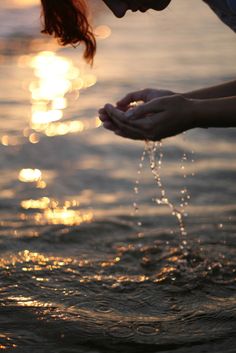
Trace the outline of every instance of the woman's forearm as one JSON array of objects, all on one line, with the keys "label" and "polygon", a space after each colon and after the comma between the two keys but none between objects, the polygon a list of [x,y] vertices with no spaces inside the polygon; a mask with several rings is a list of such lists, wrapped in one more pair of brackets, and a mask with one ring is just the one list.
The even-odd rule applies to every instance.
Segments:
[{"label": "woman's forearm", "polygon": [[205,99],[218,98],[236,96],[236,80],[215,86],[205,88],[189,92],[184,93],[183,96],[187,98],[198,99]]},{"label": "woman's forearm", "polygon": [[100,112],[100,116],[105,128],[114,131],[117,135],[136,140],[144,140],[159,141],[165,138],[177,135],[185,131],[199,127],[203,128],[218,127],[236,127],[236,95],[231,97],[208,99],[192,99],[186,98],[181,95],[172,95],[155,98],[145,103],[139,105],[125,112],[109,104],[106,105]]},{"label": "woman's forearm", "polygon": [[223,98],[211,99],[200,100],[196,100],[194,104],[195,106],[195,115],[194,113],[195,121],[195,127],[236,127],[236,94],[235,96]]}]

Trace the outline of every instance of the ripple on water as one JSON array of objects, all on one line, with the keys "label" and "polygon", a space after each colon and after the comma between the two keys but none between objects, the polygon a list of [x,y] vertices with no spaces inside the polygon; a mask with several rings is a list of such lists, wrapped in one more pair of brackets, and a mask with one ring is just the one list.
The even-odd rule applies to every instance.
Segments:
[{"label": "ripple on water", "polygon": [[113,311],[113,309],[111,307],[111,301],[100,301],[102,302],[97,302],[94,307],[94,310],[99,313],[103,313],[107,314],[108,313],[112,313]]},{"label": "ripple on water", "polygon": [[[158,241],[158,251],[152,251],[151,238],[143,239],[140,247],[140,239],[128,238],[124,241],[123,254],[120,248],[107,249],[106,236],[95,258],[91,248],[92,238],[83,238],[83,246],[79,243],[73,243],[73,257],[56,256],[42,252],[23,251],[10,258],[6,256],[0,263],[0,274],[4,284],[0,290],[0,299],[5,305],[5,311],[0,307],[0,326],[8,322],[10,326],[17,319],[20,327],[23,323],[29,332],[36,330],[40,336],[44,323],[50,324],[50,336],[56,337],[62,333],[67,337],[71,337],[71,341],[78,343],[78,336],[85,342],[112,342],[118,344],[153,344],[158,349],[158,345],[204,343],[217,337],[226,338],[234,333],[236,300],[235,295],[235,262],[219,255],[228,251],[227,245],[202,243],[203,252],[198,249],[190,249],[187,256],[166,243],[165,239],[155,235],[153,244],[154,249]],[[139,263],[144,253],[150,253],[153,257],[157,256],[155,268],[143,268]],[[19,335],[20,331],[16,329],[12,334],[14,343],[21,345],[26,341]],[[102,268],[101,263],[109,264]],[[173,274],[177,279],[172,282]],[[113,261],[118,255],[119,261]],[[118,241],[115,234],[113,241]],[[45,338],[48,333],[43,330]],[[229,249],[232,250],[232,242]],[[124,255],[128,252],[129,256]]]},{"label": "ripple on water", "polygon": [[134,331],[132,327],[133,326],[126,325],[121,322],[119,325],[114,325],[109,327],[107,333],[110,336],[116,338],[124,339],[132,338],[134,335]]},{"label": "ripple on water", "polygon": [[140,325],[135,328],[136,329],[136,333],[142,336],[146,336],[147,337],[151,336],[155,336],[159,334],[160,330],[158,326],[153,324],[147,325],[140,324]]}]

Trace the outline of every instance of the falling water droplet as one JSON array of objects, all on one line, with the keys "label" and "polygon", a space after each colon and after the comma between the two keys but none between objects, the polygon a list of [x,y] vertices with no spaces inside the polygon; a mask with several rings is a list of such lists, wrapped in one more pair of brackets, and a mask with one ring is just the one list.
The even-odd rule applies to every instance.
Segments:
[{"label": "falling water droplet", "polygon": [[[132,215],[135,216],[136,216],[139,210],[139,206],[138,204],[137,197],[139,194],[139,189],[141,173],[143,168],[144,160],[145,162],[146,152],[146,148],[145,148],[141,155],[139,163],[139,168],[137,172],[137,178],[135,181],[134,191],[135,195],[135,199],[133,203],[134,214],[133,212]],[[142,227],[142,223],[139,219],[137,222],[137,226],[140,227]],[[138,235],[138,237],[142,237],[143,235],[143,233],[139,232]]]},{"label": "falling water droplet", "polygon": [[[160,171],[162,164],[163,157],[162,146],[160,142],[147,142],[147,152],[149,156],[150,167],[156,183],[159,189],[161,194],[161,198],[155,198],[157,204],[160,205],[160,204],[169,206],[172,212],[172,215],[176,217],[179,225],[179,229],[181,238],[181,245],[184,249],[187,244],[186,238],[187,234],[185,227],[184,218],[184,213],[182,209],[178,210],[172,202],[168,198],[160,176]],[[183,157],[183,161],[187,159],[186,153]],[[185,166],[183,166],[182,170],[185,170]],[[157,158],[159,162],[156,162]],[[185,203],[185,197],[183,201]],[[157,156],[156,157],[158,151],[158,158]],[[184,193],[185,195],[185,190]]]}]

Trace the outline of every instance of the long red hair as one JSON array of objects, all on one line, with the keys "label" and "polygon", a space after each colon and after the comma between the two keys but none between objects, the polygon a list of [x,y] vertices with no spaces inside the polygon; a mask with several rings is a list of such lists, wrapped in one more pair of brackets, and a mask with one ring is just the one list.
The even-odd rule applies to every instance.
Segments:
[{"label": "long red hair", "polygon": [[81,42],[85,44],[84,58],[91,63],[93,60],[96,50],[96,41],[91,27],[88,21],[88,9],[85,0],[41,0],[42,8],[43,28],[42,33],[50,34],[59,39],[60,44],[64,46],[68,44],[76,45],[81,43]]}]

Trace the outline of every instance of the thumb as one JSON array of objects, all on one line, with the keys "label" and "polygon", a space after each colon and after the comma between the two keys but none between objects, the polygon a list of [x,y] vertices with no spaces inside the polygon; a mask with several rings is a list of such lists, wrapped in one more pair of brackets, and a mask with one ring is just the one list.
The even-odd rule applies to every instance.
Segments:
[{"label": "thumb", "polygon": [[160,100],[161,99],[155,99],[143,104],[141,104],[133,109],[128,110],[125,114],[126,118],[128,118],[132,120],[135,120],[143,117],[148,114],[152,114],[163,111],[163,107],[161,107]]}]

